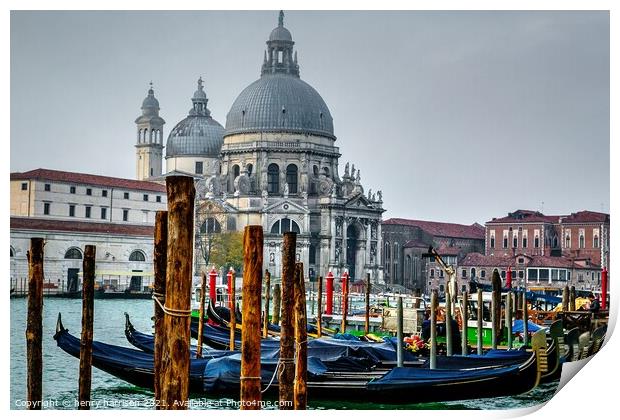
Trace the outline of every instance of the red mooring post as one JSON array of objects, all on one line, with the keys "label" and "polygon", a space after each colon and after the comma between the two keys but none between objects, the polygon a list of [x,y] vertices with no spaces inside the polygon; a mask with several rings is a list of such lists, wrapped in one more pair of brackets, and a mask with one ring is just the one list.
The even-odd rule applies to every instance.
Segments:
[{"label": "red mooring post", "polygon": [[511,289],[512,287],[512,274],[511,267],[509,266],[506,273],[506,288]]},{"label": "red mooring post", "polygon": [[602,272],[601,279],[601,287],[602,291],[601,296],[601,310],[605,310],[607,306],[607,297],[608,277],[608,273],[607,268],[604,268]]},{"label": "red mooring post", "polygon": [[216,283],[217,273],[214,267],[213,267],[211,271],[209,273],[209,298],[215,308],[216,302]]},{"label": "red mooring post", "polygon": [[341,279],[341,289],[342,301],[341,308],[343,316],[346,316],[348,309],[348,279],[349,275],[346,271],[342,274]]},{"label": "red mooring post", "polygon": [[326,306],[325,315],[333,315],[333,288],[334,276],[331,271],[327,273],[326,280]]}]

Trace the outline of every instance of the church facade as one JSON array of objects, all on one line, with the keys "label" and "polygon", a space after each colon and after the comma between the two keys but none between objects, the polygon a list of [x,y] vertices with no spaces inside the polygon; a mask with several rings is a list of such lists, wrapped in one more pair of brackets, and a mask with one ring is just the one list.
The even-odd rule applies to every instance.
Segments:
[{"label": "church facade", "polygon": [[[212,118],[207,105],[208,101],[201,79],[192,99],[192,108],[188,116],[171,130],[166,146],[166,174],[187,174],[195,177],[197,187],[196,236],[223,231],[242,231],[246,225],[261,225],[264,230],[264,265],[277,279],[281,272],[282,233],[289,231],[297,232],[297,260],[304,263],[306,276],[311,278],[331,272],[339,277],[346,269],[352,280],[362,279],[369,273],[373,282],[383,283],[381,219],[384,211],[381,191],[373,193],[362,186],[360,170],[346,163],[343,174],[339,173],[340,152],[336,142],[331,114],[325,102],[316,90],[300,78],[300,69],[291,33],[284,26],[284,14],[280,12],[278,25],[269,36],[259,79],[242,90],[228,112],[224,128]],[[207,268],[196,251],[195,273]],[[143,159],[145,147],[144,142],[137,145],[137,160]],[[148,114],[155,116],[155,103],[147,98]],[[157,156],[161,146],[155,140],[150,156]],[[143,122],[140,117],[137,122],[139,140]],[[162,127],[158,118],[155,130]],[[150,168],[157,165],[141,165]]]}]

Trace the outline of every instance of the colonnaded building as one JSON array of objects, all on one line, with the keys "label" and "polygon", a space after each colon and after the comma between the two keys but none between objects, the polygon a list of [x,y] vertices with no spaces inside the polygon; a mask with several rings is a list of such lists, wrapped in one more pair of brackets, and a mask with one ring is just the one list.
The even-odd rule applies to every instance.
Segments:
[{"label": "colonnaded building", "polygon": [[[196,239],[214,232],[241,231],[248,225],[262,225],[265,233],[264,264],[276,278],[280,276],[282,233],[289,231],[297,232],[297,260],[303,262],[307,276],[311,278],[331,271],[337,277],[347,270],[353,280],[363,278],[368,272],[375,283],[383,283],[381,220],[384,211],[381,191],[373,192],[362,187],[360,170],[347,163],[341,175],[338,166],[341,155],[336,143],[332,115],[319,93],[302,79],[291,33],[284,26],[284,14],[280,12],[278,25],[269,35],[259,78],[241,91],[227,114],[225,128],[211,116],[203,80],[199,79],[188,116],[172,127],[164,147],[164,122],[152,85],[142,104],[141,113],[136,120],[136,181],[73,173],[59,173],[43,170],[12,174],[11,218],[11,254],[16,277],[24,270],[28,236],[45,236],[54,252],[51,273],[60,279],[74,279],[78,267],[82,252],[85,244],[97,242],[97,265],[125,262],[127,269],[146,271],[152,270],[152,231],[154,211],[165,208],[165,188],[162,184],[166,175],[189,175],[195,177],[197,190],[196,215]],[[206,268],[197,249],[195,255],[195,275]],[[133,268],[136,255],[143,264]],[[117,237],[106,241],[105,234]],[[122,244],[122,249],[111,249]]]}]

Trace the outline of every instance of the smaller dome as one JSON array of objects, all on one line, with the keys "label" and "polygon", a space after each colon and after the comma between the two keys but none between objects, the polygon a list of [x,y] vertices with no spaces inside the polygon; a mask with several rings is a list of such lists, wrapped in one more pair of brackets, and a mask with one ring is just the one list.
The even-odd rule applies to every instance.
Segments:
[{"label": "smaller dome", "polygon": [[166,157],[187,156],[200,156],[218,158],[223,142],[223,137],[224,129],[219,123],[209,116],[201,116],[197,115],[187,117],[178,123],[171,131],[168,138],[166,146]]},{"label": "smaller dome", "polygon": [[159,103],[157,99],[156,99],[154,95],[154,91],[152,87],[152,82],[147,96],[143,101],[141,109],[143,110],[143,114],[146,115],[153,112],[154,111],[159,111]]},{"label": "smaller dome", "polygon": [[289,30],[282,26],[279,26],[272,30],[272,31],[269,37],[269,41],[287,41],[292,42],[292,36]]}]

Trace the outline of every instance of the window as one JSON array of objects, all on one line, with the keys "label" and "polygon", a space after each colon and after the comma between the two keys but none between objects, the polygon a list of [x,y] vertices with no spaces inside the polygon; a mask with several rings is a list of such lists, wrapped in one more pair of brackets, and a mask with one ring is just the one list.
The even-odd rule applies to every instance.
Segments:
[{"label": "window", "polygon": [[558,246],[558,239],[556,235],[554,235],[552,242],[553,245],[552,246],[553,248],[557,248]]},{"label": "window", "polygon": [[462,269],[462,278],[467,278],[467,271],[466,269]]},{"label": "window", "polygon": [[107,219],[107,208],[103,207],[102,209],[101,207],[101,219]]},{"label": "window", "polygon": [[384,255],[385,261],[388,261],[391,257],[391,250],[389,241],[386,241],[385,245],[384,243]]},{"label": "window", "polygon": [[273,163],[268,166],[268,184],[267,188],[269,194],[275,194],[279,193],[279,168],[277,164]]},{"label": "window", "polygon": [[297,183],[298,173],[297,165],[291,164],[287,166],[286,173],[286,181],[288,184],[289,189],[289,193],[294,194],[298,193],[297,192],[298,182]]},{"label": "window", "polygon": [[159,195],[157,196],[156,197],[156,202],[161,203],[161,196]]},{"label": "window", "polygon": [[51,192],[51,185],[49,184],[45,184],[44,189],[44,190],[49,192],[50,190]]},{"label": "window", "polygon": [[435,270],[434,269],[430,269],[430,278],[434,278],[435,274]]},{"label": "window", "polygon": [[102,197],[107,197],[108,195],[108,191],[106,190],[102,190]]},{"label": "window", "polygon": [[208,217],[203,223],[200,228],[200,232],[201,234],[212,233],[220,233],[221,231],[221,226],[219,222],[214,218],[212,217]]},{"label": "window", "polygon": [[528,281],[534,280],[535,281],[539,280],[538,279],[538,270],[536,269],[531,269],[531,268],[527,270],[527,277]]},{"label": "window", "polygon": [[585,238],[583,233],[581,232],[580,231],[579,240],[579,248],[581,249],[585,248]]},{"label": "window", "polygon": [[485,278],[486,276],[486,272],[485,270],[481,270],[480,272],[480,276],[481,278]]},{"label": "window", "polygon": [[75,205],[69,205],[69,216],[71,217],[75,217]]},{"label": "window", "polygon": [[203,162],[199,161],[198,161],[196,162],[195,163],[195,173],[198,174],[203,174]]},{"label": "window", "polygon": [[316,264],[316,248],[313,244],[309,245],[309,264]]},{"label": "window", "polygon": [[549,269],[539,269],[538,279],[542,281],[545,281],[549,280],[550,276],[549,275]]},{"label": "window", "polygon": [[82,259],[82,253],[80,249],[75,247],[72,247],[67,250],[64,256],[65,259]]},{"label": "window", "polygon": [[22,191],[26,191],[28,188],[28,183],[22,183],[21,185],[21,189]]},{"label": "window", "polygon": [[598,235],[595,235],[593,238],[593,247],[595,248],[599,248],[599,239]]},{"label": "window", "polygon": [[491,236],[490,241],[490,248],[494,249],[495,247],[495,237],[493,236]]},{"label": "window", "polygon": [[124,199],[129,199],[129,192],[124,192]]},{"label": "window", "polygon": [[85,216],[86,218],[90,218],[91,216],[91,211],[92,207],[90,206],[85,206]]},{"label": "window", "polygon": [[500,274],[500,277],[503,279],[507,278],[506,277],[506,271],[504,270],[502,270]]},{"label": "window", "polygon": [[45,215],[49,215],[50,213],[50,203],[46,202],[45,204],[44,202],[43,213]]},{"label": "window", "polygon": [[442,278],[444,277],[444,273],[442,269],[440,269],[439,272],[439,277]]},{"label": "window", "polygon": [[504,234],[503,239],[503,248],[508,248],[508,236],[505,232]]},{"label": "window", "polygon": [[128,209],[123,209],[123,221],[128,221],[129,211]]},{"label": "window", "polygon": [[471,278],[474,279],[476,276],[476,270],[475,268],[471,268],[470,273]]},{"label": "window", "polygon": [[129,261],[146,261],[145,253],[140,250],[135,250],[130,254],[129,259]]},{"label": "window", "polygon": [[149,201],[149,197],[148,194],[143,194],[143,201]]},{"label": "window", "polygon": [[518,238],[516,233],[514,234],[513,235],[513,248],[517,248],[518,246]]},{"label": "window", "polygon": [[76,194],[76,188],[75,186],[71,186],[70,189],[70,193],[72,194]]},{"label": "window", "polygon": [[240,174],[240,166],[238,165],[234,165],[232,169],[233,169],[233,180],[237,178]]},{"label": "window", "polygon": [[525,258],[522,257],[518,258],[518,262],[519,264],[523,264],[524,263],[524,259]]},{"label": "window", "polygon": [[86,195],[91,196],[92,196],[92,190],[91,188],[87,188],[86,191]]},{"label": "window", "polygon": [[535,236],[534,241],[534,248],[539,248],[539,237],[537,236]]},{"label": "window", "polygon": [[524,277],[524,270],[519,270],[518,273],[518,277],[519,279],[523,279]]},{"label": "window", "polygon": [[522,239],[522,248],[526,249],[528,245],[528,241],[527,236],[524,236]]},{"label": "window", "polygon": [[291,232],[300,233],[300,229],[298,224],[294,221],[288,218],[284,218],[279,220],[273,224],[271,230],[271,234],[281,234],[287,232]]},{"label": "window", "polygon": [[562,281],[566,281],[567,279],[567,270],[559,270],[559,280]]},{"label": "window", "polygon": [[246,165],[246,168],[248,177],[252,175],[253,167],[254,166],[250,163]]},{"label": "window", "polygon": [[559,270],[557,269],[551,269],[551,279],[552,281],[556,281],[559,280]]},{"label": "window", "polygon": [[566,231],[565,240],[565,248],[571,249],[571,231],[569,230]]},{"label": "window", "polygon": [[445,288],[443,284],[441,284],[439,288],[440,292],[442,292],[442,294],[445,290]]}]

